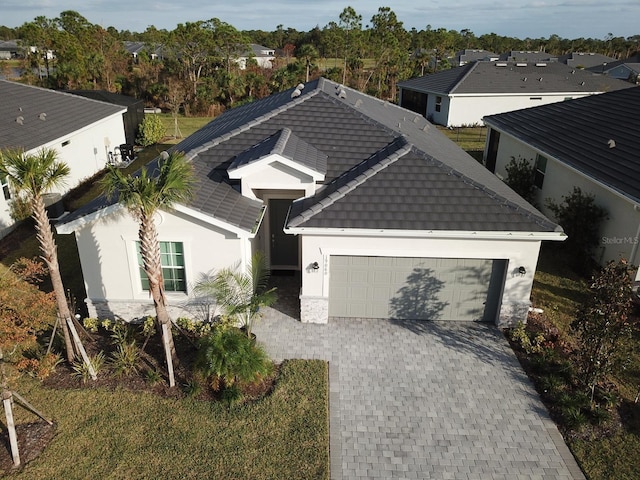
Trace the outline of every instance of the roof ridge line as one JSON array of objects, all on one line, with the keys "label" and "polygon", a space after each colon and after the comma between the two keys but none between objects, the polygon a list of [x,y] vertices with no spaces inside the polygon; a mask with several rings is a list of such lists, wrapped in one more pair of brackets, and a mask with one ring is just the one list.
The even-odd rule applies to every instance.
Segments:
[{"label": "roof ridge line", "polygon": [[279,132],[279,136],[273,149],[271,153],[275,153],[282,156],[287,143],[292,135],[292,131],[287,127],[283,127]]},{"label": "roof ridge line", "polygon": [[465,72],[463,76],[459,79],[447,93],[451,94],[452,93],[462,84],[471,73],[477,67],[478,61],[475,61],[468,64],[469,66],[467,72]]},{"label": "roof ridge line", "polygon": [[[315,204],[303,211],[288,223],[292,226],[296,226],[300,221],[305,221],[312,217],[348,194],[370,178],[397,161],[400,158],[406,155],[413,149],[413,145],[409,143],[405,136],[402,135],[393,140],[393,141],[341,175],[325,186],[327,188],[352,171],[362,165],[371,160],[380,152],[386,149],[391,145],[399,140],[403,141],[404,145],[399,149],[374,163],[354,178],[332,192],[325,197],[320,199]],[[320,205],[320,209],[314,209],[314,205]],[[312,214],[306,215],[307,212]]]},{"label": "roof ridge line", "polygon": [[269,120],[279,114],[293,107],[305,102],[306,100],[320,94],[320,88],[315,88],[314,90],[305,95],[294,98],[286,104],[271,110],[267,113],[255,118],[239,127],[236,128],[207,142],[200,147],[189,151],[188,155],[188,159],[191,160],[201,153],[226,141],[256,126]]}]

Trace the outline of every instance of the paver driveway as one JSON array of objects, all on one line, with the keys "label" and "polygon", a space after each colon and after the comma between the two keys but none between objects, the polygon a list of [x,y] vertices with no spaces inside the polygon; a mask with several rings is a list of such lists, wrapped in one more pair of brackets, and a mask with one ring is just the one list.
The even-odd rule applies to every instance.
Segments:
[{"label": "paver driveway", "polygon": [[303,324],[275,310],[267,309],[265,316],[254,329],[272,357],[278,361],[289,358],[318,358],[330,361],[330,423],[331,479],[336,480],[361,478],[466,479],[561,479],[584,478],[541,402],[500,331],[491,325],[464,323],[412,322],[362,319],[331,319],[328,325]]}]

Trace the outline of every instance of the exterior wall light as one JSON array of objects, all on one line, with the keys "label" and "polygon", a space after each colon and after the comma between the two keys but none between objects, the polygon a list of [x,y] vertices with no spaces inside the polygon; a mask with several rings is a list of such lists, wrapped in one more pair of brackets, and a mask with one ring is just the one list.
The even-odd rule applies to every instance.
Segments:
[{"label": "exterior wall light", "polygon": [[318,262],[313,262],[311,265],[311,269],[315,271],[319,270],[320,267],[319,266]]},{"label": "exterior wall light", "polygon": [[526,270],[524,266],[520,266],[518,269],[518,274],[519,272],[520,276],[524,276],[526,274]]}]

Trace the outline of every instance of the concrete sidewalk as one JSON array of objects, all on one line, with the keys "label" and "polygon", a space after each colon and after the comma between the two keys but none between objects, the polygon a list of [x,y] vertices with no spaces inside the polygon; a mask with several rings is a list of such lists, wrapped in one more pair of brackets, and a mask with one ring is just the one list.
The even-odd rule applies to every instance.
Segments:
[{"label": "concrete sidewalk", "polygon": [[501,332],[492,325],[472,323],[419,322],[363,319],[331,319],[328,325],[304,324],[273,309],[265,309],[265,316],[254,329],[260,342],[265,344],[270,355],[277,361],[289,358],[326,359],[330,365],[330,443],[332,480],[391,478],[422,479],[585,479]]}]

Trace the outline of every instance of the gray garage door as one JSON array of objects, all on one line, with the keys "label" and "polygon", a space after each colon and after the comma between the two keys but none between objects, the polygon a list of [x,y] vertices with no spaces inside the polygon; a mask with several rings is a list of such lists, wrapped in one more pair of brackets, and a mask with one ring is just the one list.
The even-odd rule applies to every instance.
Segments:
[{"label": "gray garage door", "polygon": [[379,257],[363,256],[331,256],[330,265],[329,314],[335,317],[389,318],[432,320],[495,321],[504,279],[506,260]]}]

